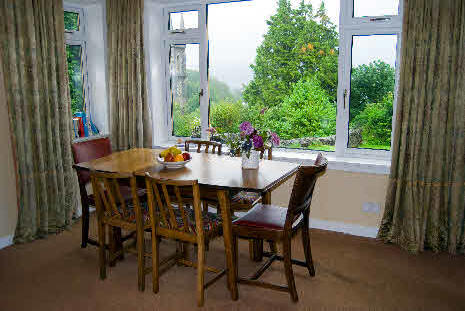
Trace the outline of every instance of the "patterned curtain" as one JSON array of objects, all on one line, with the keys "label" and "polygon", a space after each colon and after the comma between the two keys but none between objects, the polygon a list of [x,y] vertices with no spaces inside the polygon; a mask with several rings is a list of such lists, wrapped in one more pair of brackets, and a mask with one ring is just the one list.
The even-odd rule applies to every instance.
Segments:
[{"label": "patterned curtain", "polygon": [[465,246],[464,222],[465,204],[465,0],[405,0],[403,26],[401,71],[391,172],[385,210],[379,234],[384,241],[396,243],[414,253],[428,248],[437,251],[447,251],[451,253],[463,253]]},{"label": "patterned curtain", "polygon": [[108,58],[110,114],[111,137],[114,150],[122,150],[133,148],[152,147],[152,126],[150,109],[147,99],[144,53],[143,22],[144,0],[107,0],[106,7]]},{"label": "patterned curtain", "polygon": [[26,242],[66,228],[71,224],[72,215],[77,205],[76,187],[77,180],[72,168],[71,142],[72,134],[71,115],[64,36],[63,0],[0,0],[0,56],[2,60],[4,79],[17,176],[19,218],[15,234],[15,242]]}]

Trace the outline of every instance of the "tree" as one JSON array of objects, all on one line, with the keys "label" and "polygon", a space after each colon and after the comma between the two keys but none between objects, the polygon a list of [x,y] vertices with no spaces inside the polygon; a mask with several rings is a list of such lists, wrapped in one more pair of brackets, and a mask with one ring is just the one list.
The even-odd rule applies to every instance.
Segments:
[{"label": "tree", "polygon": [[351,79],[350,110],[350,121],[354,120],[365,108],[366,105],[370,103],[380,103],[390,93],[394,92],[395,78],[395,69],[388,64],[380,60],[377,60],[367,65],[363,64],[353,69]]},{"label": "tree", "polygon": [[250,107],[274,107],[280,105],[286,96],[290,94],[295,83],[308,76],[316,77],[331,100],[335,100],[337,85],[337,57],[338,36],[335,25],[330,22],[323,4],[315,13],[311,4],[305,4],[303,0],[297,9],[292,8],[289,0],[279,0],[277,12],[267,22],[269,28],[262,43],[257,49],[255,64],[251,65],[255,78],[244,88],[243,97]]},{"label": "tree", "polygon": [[325,91],[321,86],[317,77],[305,78],[295,84],[291,94],[284,99],[283,103],[272,108],[265,113],[265,126],[273,131],[277,132],[283,139],[290,139],[304,137],[323,137],[335,134],[336,122],[336,108]]}]

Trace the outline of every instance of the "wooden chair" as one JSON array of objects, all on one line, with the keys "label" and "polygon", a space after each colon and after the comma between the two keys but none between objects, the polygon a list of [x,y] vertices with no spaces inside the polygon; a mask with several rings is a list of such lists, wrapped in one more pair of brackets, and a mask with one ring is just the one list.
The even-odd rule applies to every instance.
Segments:
[{"label": "wooden chair", "polygon": [[[100,279],[106,279],[105,232],[108,227],[112,233],[115,229],[121,230],[136,231],[136,251],[129,249],[126,251],[135,252],[138,257],[138,289],[143,292],[145,288],[145,274],[150,273],[151,269],[145,269],[145,257],[151,255],[145,253],[144,242],[144,231],[151,228],[150,216],[146,203],[141,205],[137,191],[137,187],[136,178],[130,174],[106,173],[92,171],[90,175],[96,204],[98,227],[99,257]],[[116,234],[111,234],[110,239],[109,258],[111,263],[113,261],[124,253],[124,247],[117,247],[118,242],[113,238]],[[121,184],[129,184],[131,193],[132,200],[128,201],[124,198],[121,189]]]},{"label": "wooden chair", "polygon": [[209,153],[210,145],[212,148],[211,153],[215,153],[216,151],[220,156],[222,153],[222,144],[218,142],[213,141],[193,140],[189,140],[185,141],[185,151],[188,152],[190,151],[190,144],[196,145],[197,147],[195,152],[200,153],[202,149],[203,146],[204,148],[205,153]]},{"label": "wooden chair", "polygon": [[[72,150],[75,164],[89,161],[110,155],[112,151],[110,139],[107,137],[102,137],[104,138],[90,139],[74,143],[72,145]],[[84,248],[89,244],[98,246],[98,243],[95,239],[89,238],[89,212],[90,206],[95,206],[95,199],[93,194],[88,194],[86,187],[90,180],[90,173],[91,172],[79,169],[76,170],[78,178],[82,209],[82,234],[81,247]],[[121,185],[121,192],[126,201],[132,199],[131,191],[129,185]],[[142,198],[145,194],[145,189],[138,189],[138,195]],[[124,237],[123,240],[127,238],[128,237]]]},{"label": "wooden chair", "polygon": [[[231,208],[233,212],[242,211],[247,211],[251,209],[254,205],[260,202],[262,198],[260,194],[255,192],[241,191],[231,197]],[[266,146],[259,149],[260,153],[260,159],[264,158],[266,153],[267,160],[272,160],[272,147]]]},{"label": "wooden chair", "polygon": [[[210,145],[212,147],[211,151],[214,155],[215,151],[218,155],[222,155],[222,144],[218,142],[213,141],[191,140],[187,140],[185,143],[185,151],[188,152],[190,151],[190,143],[197,146],[196,150],[197,154],[202,152],[202,146],[205,153],[209,153],[210,149]],[[202,191],[201,195],[204,212],[208,212],[208,207],[209,205],[213,206],[218,209],[217,194],[215,190],[210,190],[212,191],[206,190],[208,191]]]},{"label": "wooden chair", "polygon": [[[295,180],[288,208],[284,208],[272,205],[264,205],[260,203],[255,206],[246,214],[233,222],[233,241],[234,249],[233,253],[237,268],[237,238],[264,239],[283,243],[283,255],[278,255],[277,252],[264,253],[264,256],[269,257],[268,261],[250,278],[237,278],[238,283],[263,287],[281,291],[289,292],[294,302],[298,300],[298,296],[295,285],[292,264],[296,264],[307,268],[309,273],[312,278],[315,274],[315,270],[312,257],[309,233],[309,216],[312,197],[315,185],[318,177],[325,172],[327,165],[327,161],[320,153],[313,166],[304,166],[300,167]],[[275,260],[284,261],[285,273],[287,281],[287,286],[277,285],[260,281],[258,279]],[[304,262],[292,259],[291,254],[291,238],[301,229],[302,231],[302,242],[306,261]],[[235,272],[237,276],[237,269]]]},{"label": "wooden chair", "polygon": [[[175,263],[183,265],[197,268],[197,302],[199,307],[204,304],[204,290],[223,276],[227,271],[211,267],[205,266],[205,248],[207,242],[221,234],[221,226],[220,217],[212,213],[202,213],[199,186],[197,181],[175,181],[155,179],[147,175],[146,182],[150,214],[153,215],[151,224],[152,232],[152,236],[153,290],[155,294],[159,291],[159,286],[160,266],[173,259]],[[170,239],[183,242],[183,246],[181,251],[161,262],[159,259],[159,242],[160,238]],[[187,259],[187,255],[187,242],[197,246],[197,264]],[[217,274],[209,281],[205,283],[204,276],[205,271],[212,272]],[[181,193],[191,192],[191,203],[187,205]],[[170,191],[176,193],[176,201],[171,201]]]}]

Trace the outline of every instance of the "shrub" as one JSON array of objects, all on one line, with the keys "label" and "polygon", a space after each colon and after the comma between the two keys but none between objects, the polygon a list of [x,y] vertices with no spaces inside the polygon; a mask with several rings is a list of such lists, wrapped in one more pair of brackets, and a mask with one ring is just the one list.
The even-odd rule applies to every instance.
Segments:
[{"label": "shrub", "polygon": [[216,103],[212,103],[210,111],[210,122],[211,126],[215,128],[219,134],[227,133],[233,133],[238,132],[238,129],[241,122],[245,120],[245,115],[247,108],[241,101],[234,101],[223,100]]},{"label": "shrub", "polygon": [[362,112],[355,117],[352,125],[362,130],[363,144],[384,145],[390,145],[392,125],[393,105],[393,97],[392,93],[390,93],[383,98],[381,102],[377,103],[370,103],[366,105]]}]

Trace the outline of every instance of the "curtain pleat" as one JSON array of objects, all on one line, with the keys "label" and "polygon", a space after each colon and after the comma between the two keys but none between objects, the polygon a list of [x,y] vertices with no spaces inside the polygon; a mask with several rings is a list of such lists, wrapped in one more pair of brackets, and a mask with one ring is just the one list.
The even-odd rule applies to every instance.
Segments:
[{"label": "curtain pleat", "polygon": [[109,88],[112,144],[114,150],[125,150],[131,148],[152,148],[152,126],[150,109],[147,97],[144,52],[143,22],[144,0],[107,0],[106,5],[107,29]]},{"label": "curtain pleat", "polygon": [[72,124],[65,44],[64,39],[64,19],[63,2],[59,0],[1,0],[0,5],[0,42],[4,79],[17,174],[17,184],[19,217],[15,235],[15,243],[27,242],[67,228],[72,222],[72,216],[77,206],[77,180],[72,167],[73,162],[71,152]]},{"label": "curtain pleat", "polygon": [[404,0],[404,11],[400,82],[397,106],[396,124],[393,143],[391,172],[384,215],[378,236],[386,241],[395,243],[412,252],[418,252],[427,248],[437,251],[447,251],[451,253],[464,252],[465,244],[465,114],[465,3],[461,0],[428,1]]}]

